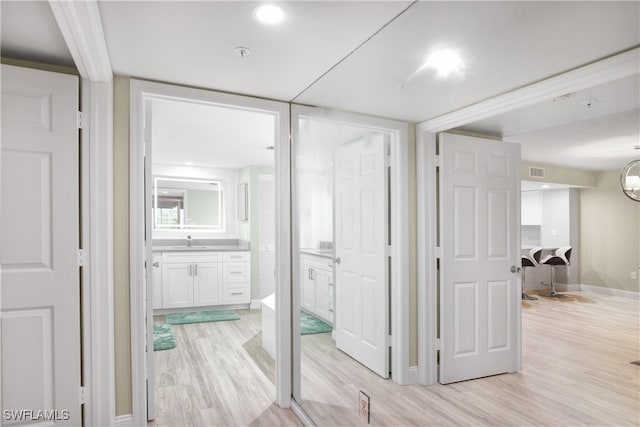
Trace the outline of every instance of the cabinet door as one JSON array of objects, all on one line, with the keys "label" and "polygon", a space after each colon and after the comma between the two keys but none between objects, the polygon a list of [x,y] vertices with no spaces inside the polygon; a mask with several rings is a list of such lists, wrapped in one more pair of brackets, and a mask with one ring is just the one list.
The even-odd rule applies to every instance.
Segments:
[{"label": "cabinet door", "polygon": [[193,306],[194,299],[193,286],[193,268],[191,263],[178,263],[176,264],[163,264],[163,271],[162,285],[163,289],[163,302],[164,308],[185,307]]},{"label": "cabinet door", "polygon": [[195,306],[202,306],[222,304],[222,263],[196,263],[194,270],[194,278]]},{"label": "cabinet door", "polygon": [[301,269],[301,306],[306,309],[310,311],[315,311],[315,281],[313,277],[314,269],[307,264],[302,264]]},{"label": "cabinet door", "polygon": [[152,267],[152,295],[153,309],[159,309],[163,308],[162,281],[162,255],[159,253],[154,253],[152,258],[153,262]]},{"label": "cabinet door", "polygon": [[332,273],[323,269],[315,269],[315,313],[316,313],[325,320],[331,320],[330,305],[330,300],[329,296],[330,294],[329,287],[331,280]]}]

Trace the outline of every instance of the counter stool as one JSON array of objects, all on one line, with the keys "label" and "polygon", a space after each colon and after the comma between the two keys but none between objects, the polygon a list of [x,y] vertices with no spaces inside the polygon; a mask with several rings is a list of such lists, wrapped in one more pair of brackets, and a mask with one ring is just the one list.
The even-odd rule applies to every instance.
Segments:
[{"label": "counter stool", "polygon": [[542,247],[535,247],[529,251],[529,255],[522,255],[522,300],[538,300],[538,298],[531,296],[527,295],[525,289],[526,282],[525,277],[526,267],[536,267],[539,263],[542,252]]},{"label": "counter stool", "polygon": [[563,298],[567,295],[557,293],[555,287],[555,272],[557,266],[569,266],[572,249],[573,248],[569,246],[565,246],[557,249],[554,254],[546,256],[545,258],[540,261],[540,264],[547,265],[551,266],[551,289],[549,292],[541,293],[539,294],[546,297]]}]

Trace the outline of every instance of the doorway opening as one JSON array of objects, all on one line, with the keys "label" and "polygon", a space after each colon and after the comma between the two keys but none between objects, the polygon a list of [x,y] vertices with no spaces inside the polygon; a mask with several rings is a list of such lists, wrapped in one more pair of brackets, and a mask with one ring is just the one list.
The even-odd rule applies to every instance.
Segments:
[{"label": "doorway opening", "polygon": [[[135,410],[141,421],[154,420],[162,424],[247,424],[274,408],[277,393],[280,349],[276,345],[277,298],[280,291],[281,268],[278,264],[284,249],[276,240],[282,193],[276,186],[280,183],[281,153],[288,158],[288,141],[282,135],[288,112],[278,103],[135,81],[140,88],[131,98],[139,100],[140,140],[144,155],[141,160],[142,178],[138,183],[144,203],[130,209],[141,222],[141,234],[132,233],[132,246],[142,250],[141,302],[133,299],[134,285],[132,280],[132,329],[141,328],[138,340],[132,342],[132,360],[144,362],[133,366]],[[265,311],[271,315],[271,321],[263,319]]]}]

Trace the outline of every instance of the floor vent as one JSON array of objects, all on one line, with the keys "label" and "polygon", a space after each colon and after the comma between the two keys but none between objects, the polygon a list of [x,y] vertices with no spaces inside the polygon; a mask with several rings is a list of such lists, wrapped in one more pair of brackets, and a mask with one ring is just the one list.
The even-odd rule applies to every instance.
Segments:
[{"label": "floor vent", "polygon": [[529,177],[536,178],[545,178],[545,169],[540,167],[530,167],[529,170]]}]

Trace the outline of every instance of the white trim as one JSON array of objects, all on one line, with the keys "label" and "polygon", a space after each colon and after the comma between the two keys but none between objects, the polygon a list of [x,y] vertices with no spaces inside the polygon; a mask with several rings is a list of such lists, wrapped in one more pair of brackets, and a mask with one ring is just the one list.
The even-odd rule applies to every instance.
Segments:
[{"label": "white trim", "polygon": [[[617,289],[585,284],[579,284],[579,291],[591,292],[599,294],[620,297],[640,301],[640,292],[636,292],[632,291]],[[563,285],[555,285],[559,288]],[[573,289],[569,289],[570,292]]]},{"label": "white trim", "polygon": [[[409,234],[408,227],[409,220],[408,201],[408,135],[409,123],[350,113],[331,111],[320,108],[292,104],[292,134],[295,142],[299,132],[297,120],[301,117],[311,117],[318,120],[325,120],[365,127],[392,134],[391,153],[391,202],[392,210],[391,226],[392,246],[391,255],[392,259],[391,320],[391,368],[393,381],[402,385],[409,383]],[[299,275],[294,274],[292,296],[293,324],[293,342],[294,398],[300,398],[300,339],[299,330],[300,290]],[[293,254],[299,254],[298,226],[296,214],[294,211],[293,234]],[[298,256],[292,259],[292,272],[298,272],[300,268]],[[295,194],[295,183],[292,183],[292,193]]]},{"label": "white trim", "polygon": [[419,366],[410,366],[408,370],[408,379],[407,384],[420,384],[420,370]]},{"label": "white trim", "polygon": [[145,358],[145,306],[144,301],[145,285],[144,263],[147,250],[144,240],[145,231],[144,188],[144,130],[142,126],[145,99],[177,99],[269,113],[276,118],[276,181],[278,185],[276,192],[277,232],[276,251],[276,401],[281,407],[290,407],[291,384],[290,279],[290,187],[289,104],[243,96],[131,79],[130,86],[130,243],[131,274],[130,281],[132,413],[132,425],[146,425],[146,376],[147,362]]},{"label": "white trim", "polygon": [[640,48],[635,48],[624,52],[563,73],[486,100],[474,104],[426,121],[421,124],[424,130],[431,132],[438,132],[448,130],[468,123],[477,121],[512,110],[541,102],[555,97],[637,74],[640,57]]},{"label": "white trim", "polygon": [[418,354],[419,384],[430,385],[437,383],[437,364],[436,351],[438,302],[437,297],[437,271],[436,267],[437,257],[436,251],[437,241],[437,225],[436,150],[436,134],[428,132],[423,124],[419,124],[416,129],[417,209],[417,222],[418,246],[417,250],[418,270],[417,294],[418,320]]},{"label": "white trim", "polygon": [[89,398],[85,406],[85,425],[113,425],[115,413],[115,380],[113,266],[113,83],[92,82],[82,78],[82,109],[87,120],[81,134],[82,142],[82,199],[83,233],[82,246],[86,256],[83,271],[83,347],[84,385]]},{"label": "white trim", "polygon": [[252,299],[249,308],[250,310],[261,309],[262,306],[261,299]]},{"label": "white trim", "polygon": [[133,426],[133,418],[132,414],[128,414],[124,415],[116,416],[113,425],[118,426],[126,427]]},{"label": "white trim", "polygon": [[95,82],[110,82],[113,76],[97,1],[93,0],[81,1],[71,1],[49,0],[49,4],[67,46],[74,60],[76,66],[81,76]]}]

